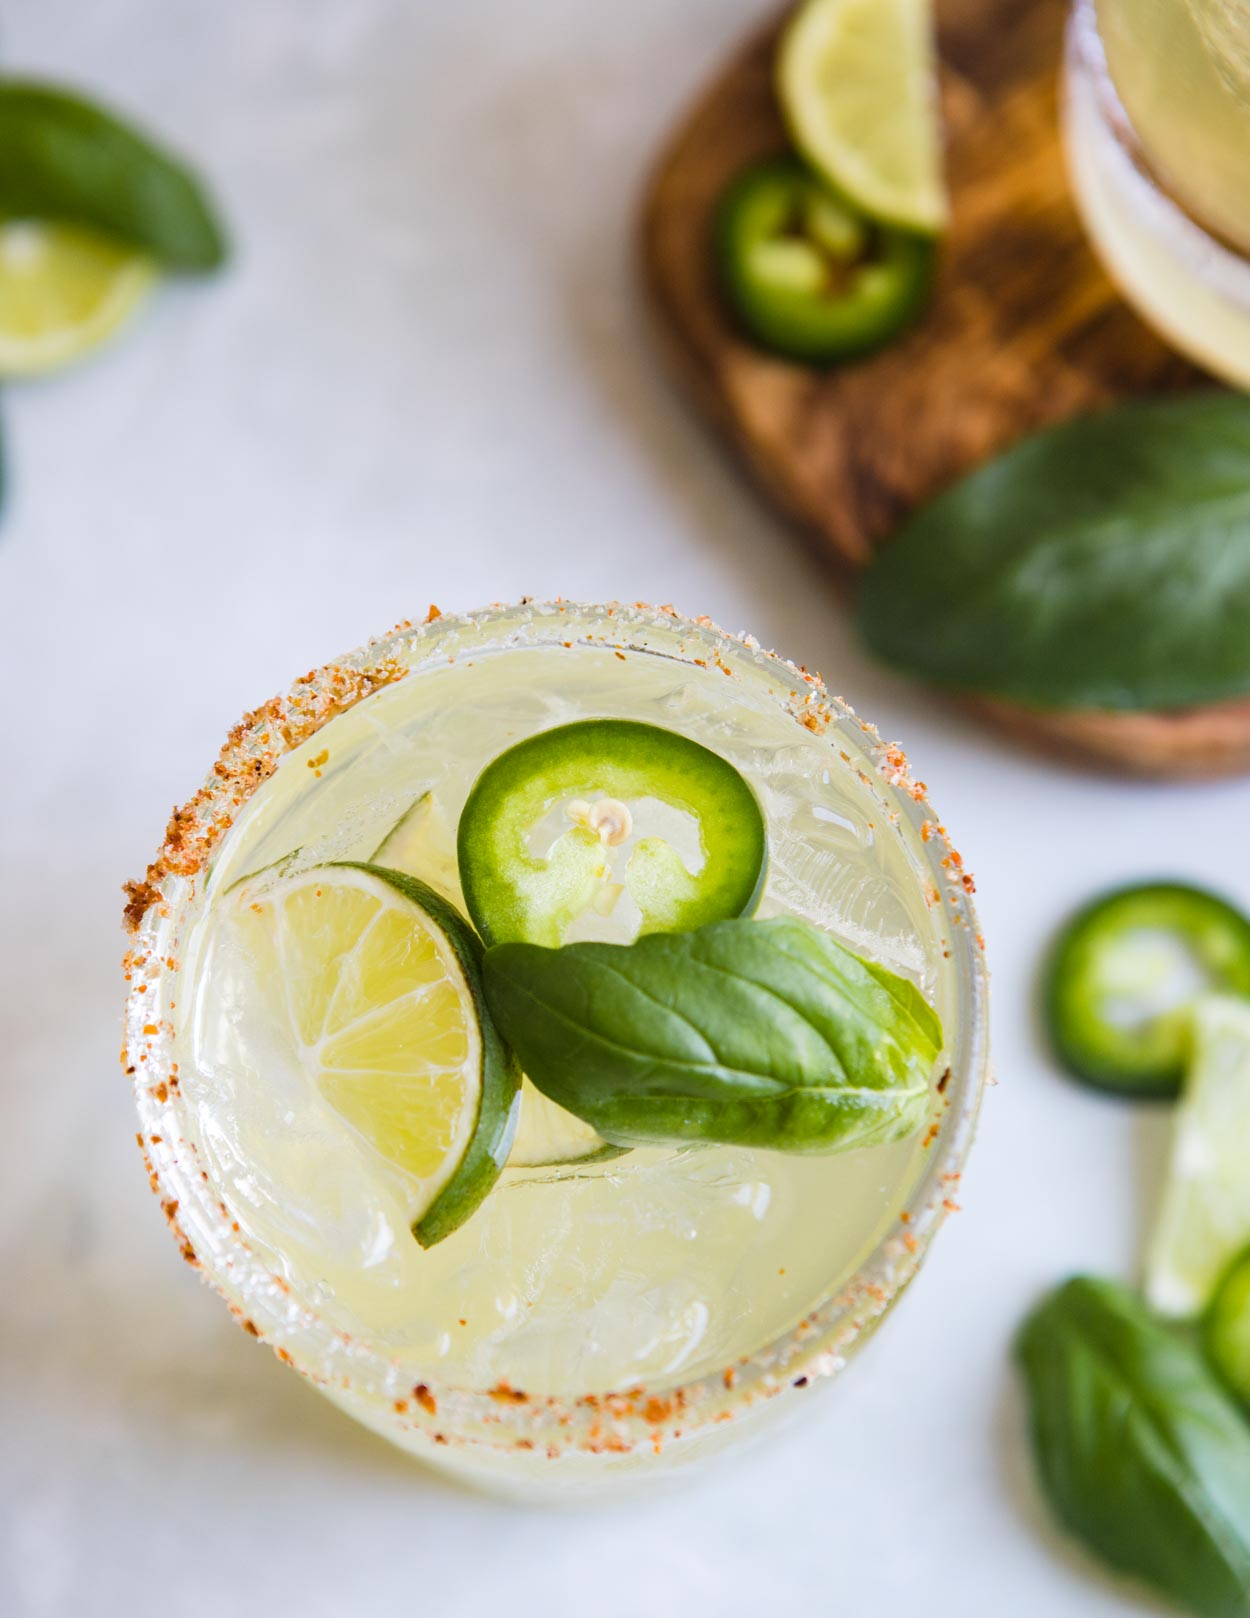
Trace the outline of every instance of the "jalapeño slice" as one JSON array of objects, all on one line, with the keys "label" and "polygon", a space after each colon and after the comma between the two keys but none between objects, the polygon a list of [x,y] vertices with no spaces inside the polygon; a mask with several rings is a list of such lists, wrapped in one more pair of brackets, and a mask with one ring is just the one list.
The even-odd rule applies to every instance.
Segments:
[{"label": "jalape\u00f1o slice", "polygon": [[936,249],[931,238],[868,219],[828,189],[799,162],[789,157],[756,163],[733,180],[718,202],[714,224],[714,242],[720,277],[726,293],[746,331],[764,347],[785,357],[825,365],[864,354],[886,343],[917,316],[926,302],[933,276]]},{"label": "jalape\u00f1o slice", "polygon": [[753,790],[734,767],[710,749],[669,730],[636,721],[597,718],[538,733],[501,754],[481,773],[467,800],[458,827],[458,865],[465,902],[474,923],[486,943],[521,942],[558,947],[576,926],[576,936],[624,940],[647,932],[687,930],[750,912],[758,901],[767,865],[764,817]]},{"label": "jalape\u00f1o slice", "polygon": [[1190,1050],[1189,1009],[1200,994],[1215,991],[1250,994],[1250,920],[1222,898],[1205,890],[1176,882],[1125,887],[1097,898],[1079,912],[1062,931],[1051,958],[1044,992],[1048,1029],[1057,1055],[1072,1075],[1094,1086],[1128,1096],[1169,1098],[1178,1092]]}]

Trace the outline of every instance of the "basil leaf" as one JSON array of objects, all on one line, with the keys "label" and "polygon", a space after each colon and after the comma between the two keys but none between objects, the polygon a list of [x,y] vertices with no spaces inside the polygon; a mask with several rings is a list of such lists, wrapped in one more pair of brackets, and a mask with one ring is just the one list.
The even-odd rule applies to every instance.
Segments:
[{"label": "basil leaf", "polygon": [[863,581],[856,614],[862,638],[877,655],[908,673],[957,689],[1058,709],[1166,710],[1224,700],[1250,691],[1250,397],[1212,393],[1135,404],[1069,422],[1027,440],[934,500],[877,554]]},{"label": "basil leaf", "polygon": [[824,1151],[882,1144],[910,1134],[922,1124],[929,1108],[929,1080],[943,1040],[938,1019],[913,984],[848,952],[826,934],[802,921],[735,919],[678,934],[652,933],[627,946],[583,943],[552,949],[513,942],[487,951],[484,982],[490,1011],[534,1085],[614,1143],[718,1141],[797,1151]]},{"label": "basil leaf", "polygon": [[52,218],[77,222],[136,245],[177,270],[209,270],[219,265],[227,254],[224,237],[209,202],[193,175],[141,134],[98,106],[52,87],[20,81],[0,82],[0,216],[11,218]]},{"label": "basil leaf", "polygon": [[1203,1618],[1245,1618],[1250,1609],[1250,1430],[1190,1339],[1162,1325],[1130,1291],[1110,1283],[1076,1277],[1043,1302],[1026,1323],[1018,1341],[1018,1355],[1028,1385],[1036,1459],[1042,1483],[1056,1514],[1086,1545],[1116,1569],[1138,1576]]}]

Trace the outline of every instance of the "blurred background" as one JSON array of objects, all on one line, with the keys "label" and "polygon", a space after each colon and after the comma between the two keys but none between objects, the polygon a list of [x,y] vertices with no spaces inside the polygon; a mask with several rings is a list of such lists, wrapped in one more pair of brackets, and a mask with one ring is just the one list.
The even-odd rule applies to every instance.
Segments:
[{"label": "blurred background", "polygon": [[[674,116],[758,11],[752,0],[639,0],[631,6],[346,0],[9,0],[0,43],[5,68],[81,85],[190,154],[220,200],[235,247],[229,270],[212,285],[167,283],[124,340],[69,375],[4,393],[11,489],[0,537],[0,895],[0,1611],[12,1618],[287,1613],[627,1615],[811,1610],[899,1618],[931,1604],[966,1615],[1101,1617],[1142,1610],[1049,1536],[1029,1472],[1009,1359],[1010,1332],[1037,1292],[1071,1269],[1129,1273],[1166,1118],[1132,1113],[1063,1082],[1040,1047],[1031,1006],[1038,956],[1055,924],[1099,885],[1161,871],[1250,894],[1243,857],[1250,784],[1141,786],[1073,771],[1013,748],[863,658],[826,572],[792,543],[678,399],[656,358],[636,284],[632,231],[641,180]],[[525,595],[661,601],[745,630],[812,668],[906,749],[975,874],[993,973],[995,1072],[956,1217],[892,1322],[850,1375],[763,1447],[728,1456],[675,1492],[576,1513],[506,1507],[437,1480],[338,1414],[245,1337],[178,1258],[151,1206],[120,1070],[120,884],[150,859],[172,804],[188,796],[243,709],[401,618]]]}]

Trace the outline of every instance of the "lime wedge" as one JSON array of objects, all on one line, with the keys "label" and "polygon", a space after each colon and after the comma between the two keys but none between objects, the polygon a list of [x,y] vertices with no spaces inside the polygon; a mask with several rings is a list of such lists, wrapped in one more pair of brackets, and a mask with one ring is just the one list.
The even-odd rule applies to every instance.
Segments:
[{"label": "lime wedge", "polygon": [[286,874],[293,868],[303,849],[298,847],[260,868],[246,873],[230,882],[224,890],[226,895],[238,892],[246,885],[252,890],[248,895],[248,899],[256,897],[259,890],[268,886]]},{"label": "lime wedge", "polygon": [[80,226],[32,221],[0,222],[0,377],[29,377],[56,370],[86,355],[125,324],[152,287],[156,273],[151,260],[127,246]]},{"label": "lime wedge", "polygon": [[262,890],[240,889],[234,918],[256,966],[249,988],[290,1041],[304,1073],[366,1151],[375,1152],[404,1171],[411,1185],[410,1211],[414,1235],[427,1248],[451,1233],[475,1210],[501,1173],[515,1129],[518,1077],[486,1011],[480,980],[481,945],[458,913],[431,889],[402,873],[369,864],[318,866]]},{"label": "lime wedge", "polygon": [[925,233],[936,233],[946,221],[947,204],[941,169],[941,145],[930,0],[807,0],[784,31],[777,60],[777,87],[781,106],[797,148],[827,182],[873,217]]},{"label": "lime wedge", "polygon": [[395,823],[371,856],[371,862],[410,874],[427,883],[446,896],[453,896],[459,888],[454,834],[441,807],[431,791],[426,791],[416,798]]},{"label": "lime wedge", "polygon": [[1250,1156],[1250,999],[1212,995],[1196,1000],[1193,1015],[1193,1053],[1176,1113],[1170,1162],[1163,1200],[1147,1256],[1147,1290],[1151,1302],[1163,1313],[1191,1316],[1206,1305],[1220,1277],[1238,1251],[1250,1243],[1250,1177],[1245,1169]]},{"label": "lime wedge", "polygon": [[1203,1345],[1209,1360],[1246,1409],[1250,1413],[1250,1247],[1241,1252],[1221,1278],[1207,1311],[1203,1326]]},{"label": "lime wedge", "polygon": [[526,1079],[522,1080],[520,1121],[507,1166],[511,1168],[550,1168],[603,1161],[623,1155],[629,1149],[609,1144],[587,1123],[548,1098]]}]

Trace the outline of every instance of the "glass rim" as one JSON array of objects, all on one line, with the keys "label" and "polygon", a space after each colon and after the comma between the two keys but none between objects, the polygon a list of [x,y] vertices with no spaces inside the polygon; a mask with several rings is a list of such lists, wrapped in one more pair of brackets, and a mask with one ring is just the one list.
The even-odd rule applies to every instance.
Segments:
[{"label": "glass rim", "polygon": [[1097,18],[1095,0],[1073,0],[1065,34],[1065,116],[1070,119],[1073,96],[1090,95],[1109,138],[1098,155],[1112,182],[1141,228],[1147,231],[1168,256],[1241,311],[1250,313],[1250,256],[1208,228],[1176,199],[1156,174],[1136,128],[1115,87]]},{"label": "glass rim", "polygon": [[[142,879],[127,885],[127,996],[122,1064],[132,1081],[148,1178],[184,1257],[221,1293],[239,1324],[302,1374],[399,1442],[546,1453],[624,1454],[642,1446],[653,1451],[789,1390],[835,1374],[905,1289],[949,1212],[972,1139],[988,1068],[987,973],[970,877],[897,745],[887,744],[815,675],[762,648],[756,638],[642,603],[597,605],[523,598],[522,602],[398,624],[388,634],[304,677],[236,724],[200,791],[170,818],[164,845]],[[526,1394],[503,1383],[479,1389],[440,1383],[435,1371],[414,1385],[414,1367],[327,1322],[252,1250],[180,1125],[184,1115],[175,1050],[178,922],[198,893],[214,850],[255,791],[286,757],[359,701],[446,656],[461,639],[508,630],[516,637],[540,628],[560,631],[537,643],[605,645],[718,668],[731,677],[763,675],[777,701],[803,728],[823,736],[885,806],[893,830],[909,837],[930,884],[929,904],[940,908],[949,939],[954,1011],[949,1070],[930,1127],[924,1168],[853,1277],[789,1328],[743,1359],[687,1382],[565,1397]],[[525,641],[484,641],[483,651]],[[780,672],[789,691],[773,692]]]}]

